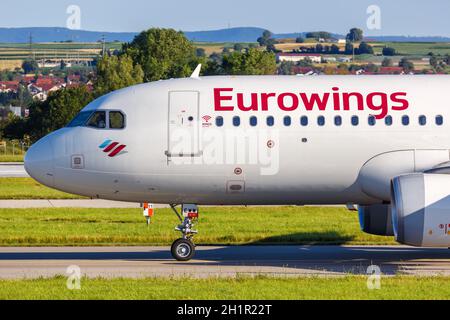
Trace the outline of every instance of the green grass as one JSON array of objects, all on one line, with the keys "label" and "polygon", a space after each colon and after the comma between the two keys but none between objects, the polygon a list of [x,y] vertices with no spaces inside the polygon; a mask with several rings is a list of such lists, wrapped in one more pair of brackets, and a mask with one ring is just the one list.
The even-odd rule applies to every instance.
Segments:
[{"label": "green grass", "polygon": [[[0,209],[0,246],[80,246],[169,245],[180,235],[174,229],[178,221],[170,209],[158,209],[152,226],[147,227],[141,209],[68,209],[47,208],[43,209]],[[395,244],[393,237],[381,237],[365,234],[360,231],[357,214],[341,208],[305,207],[276,207],[270,208],[248,207],[203,207],[201,213],[201,220],[197,226],[200,232],[195,239],[197,244],[231,245],[250,244],[327,244],[331,245],[352,244],[356,245],[383,244]]]},{"label": "green grass", "polygon": [[24,160],[24,155],[4,155],[0,154],[0,162],[23,162]]},{"label": "green grass", "polygon": [[387,42],[383,43],[376,43],[370,44],[375,46],[375,53],[382,53],[382,48],[386,46],[390,47],[395,48],[397,55],[417,55],[422,56],[426,55],[430,52],[441,55],[450,54],[450,43],[441,43],[407,42]]},{"label": "green grass", "polygon": [[349,276],[340,278],[271,278],[261,277],[253,279],[244,277],[235,279],[135,279],[81,279],[81,290],[73,291],[66,289],[66,277],[58,277],[50,279],[26,280],[8,280],[0,281],[0,299],[18,299],[33,300],[37,299],[66,300],[74,299],[79,300],[87,299],[102,300],[133,299],[148,300],[194,300],[198,299],[207,300],[240,300],[247,299],[256,300],[273,299],[277,300],[282,299],[294,300],[305,299],[311,300],[324,299],[348,300],[395,299],[405,300],[416,299],[432,300],[437,299],[450,299],[450,277],[441,277],[423,278],[402,276],[381,278],[381,290],[368,290],[367,285],[367,277],[359,276]]},{"label": "green grass", "polygon": [[0,200],[13,199],[80,199],[79,196],[72,195],[48,188],[42,185],[30,178],[0,178]]},{"label": "green grass", "polygon": [[[32,47],[32,55],[38,59],[44,59],[67,58],[67,56],[90,59],[98,57],[102,48],[102,43],[76,43],[78,42],[70,43],[54,43],[34,43]],[[0,43],[0,60],[24,60],[30,58],[30,45],[27,43]],[[117,42],[106,43],[106,49],[109,50],[121,49],[123,43]],[[87,52],[86,50],[92,50]]]}]

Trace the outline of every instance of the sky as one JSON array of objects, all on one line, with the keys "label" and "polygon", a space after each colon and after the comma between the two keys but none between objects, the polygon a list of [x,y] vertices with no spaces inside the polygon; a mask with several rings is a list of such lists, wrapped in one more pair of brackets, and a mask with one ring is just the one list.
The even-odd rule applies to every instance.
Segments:
[{"label": "sky", "polygon": [[[450,0],[444,0],[283,0],[279,1],[253,0],[115,0],[41,0],[37,1],[24,0],[20,1],[9,1],[0,7],[0,27],[66,27],[69,16],[66,11],[70,5],[77,5],[81,12],[80,21],[82,30],[117,32],[138,32],[151,27],[169,27],[185,31],[211,30],[232,27],[250,26],[266,28],[276,33],[301,32],[321,30],[343,34],[353,27],[363,28],[366,35],[450,36]],[[377,27],[367,24],[368,17],[367,10],[370,5],[376,5],[381,15],[376,14]]]}]

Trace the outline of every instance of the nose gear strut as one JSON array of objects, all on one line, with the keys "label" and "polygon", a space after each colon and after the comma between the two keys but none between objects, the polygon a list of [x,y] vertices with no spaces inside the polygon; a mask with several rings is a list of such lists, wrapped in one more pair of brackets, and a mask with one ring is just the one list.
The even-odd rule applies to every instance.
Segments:
[{"label": "nose gear strut", "polygon": [[194,222],[198,222],[199,213],[197,205],[189,204],[183,204],[181,207],[181,214],[176,210],[177,205],[171,205],[171,208],[177,216],[181,223],[181,224],[174,229],[182,233],[182,238],[178,239],[172,244],[171,251],[172,255],[176,260],[181,261],[188,261],[192,259],[195,253],[195,246],[193,242],[193,237],[199,232],[194,229]]}]

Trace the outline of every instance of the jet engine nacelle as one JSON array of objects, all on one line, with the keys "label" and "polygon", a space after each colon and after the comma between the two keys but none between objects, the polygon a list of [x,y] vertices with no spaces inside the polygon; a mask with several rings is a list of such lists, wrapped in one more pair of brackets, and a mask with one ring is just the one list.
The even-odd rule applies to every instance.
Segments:
[{"label": "jet engine nacelle", "polygon": [[394,236],[392,221],[391,210],[391,205],[385,205],[379,204],[381,205],[360,206],[358,207],[360,225],[363,232],[374,235],[387,236]]},{"label": "jet engine nacelle", "polygon": [[392,192],[392,212],[393,224],[396,241],[408,245],[423,247],[450,247],[450,175],[438,174],[411,174],[397,177],[393,179],[391,188]]}]

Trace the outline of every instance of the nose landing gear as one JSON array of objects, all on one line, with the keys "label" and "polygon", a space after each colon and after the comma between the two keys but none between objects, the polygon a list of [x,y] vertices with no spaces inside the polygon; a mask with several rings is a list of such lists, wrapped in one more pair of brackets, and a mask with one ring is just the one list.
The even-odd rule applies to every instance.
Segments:
[{"label": "nose landing gear", "polygon": [[199,214],[197,205],[187,205],[182,205],[181,214],[176,210],[176,205],[171,205],[172,209],[180,220],[181,224],[174,229],[182,233],[182,238],[178,239],[172,244],[171,251],[173,258],[179,261],[188,261],[192,259],[195,254],[195,246],[193,242],[193,237],[199,232],[193,229],[194,227],[194,222],[198,221]]}]

